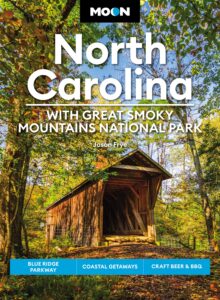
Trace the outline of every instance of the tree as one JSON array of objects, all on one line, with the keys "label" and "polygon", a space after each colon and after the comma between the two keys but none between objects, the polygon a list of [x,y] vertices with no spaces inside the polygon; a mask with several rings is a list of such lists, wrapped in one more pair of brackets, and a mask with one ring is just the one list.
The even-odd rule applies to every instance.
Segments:
[{"label": "tree", "polygon": [[179,23],[184,30],[190,30],[191,38],[197,39],[202,34],[207,50],[209,45],[214,43],[219,46],[219,24],[217,20],[219,16],[219,7],[218,3],[214,0],[204,0],[206,1],[196,0],[189,1],[185,0],[181,1],[169,0],[150,0],[149,4],[157,9],[167,9],[169,6],[169,12],[174,14],[174,18],[172,23],[177,29]]},{"label": "tree", "polygon": [[202,164],[204,167],[204,180],[207,191],[211,200],[211,204],[213,212],[214,225],[215,235],[216,240],[220,240],[219,232],[220,220],[220,206],[219,195],[220,197],[219,180],[220,176],[219,171],[220,157],[219,153],[220,145],[219,141],[220,141],[219,113],[220,112],[211,111],[209,116],[203,119],[203,133],[199,135],[198,144],[198,150]]}]

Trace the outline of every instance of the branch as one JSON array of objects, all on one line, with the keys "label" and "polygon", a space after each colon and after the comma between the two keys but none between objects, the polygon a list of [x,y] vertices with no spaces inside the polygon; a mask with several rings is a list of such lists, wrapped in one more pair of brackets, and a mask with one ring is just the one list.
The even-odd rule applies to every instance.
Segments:
[{"label": "branch", "polygon": [[64,8],[62,15],[62,21],[66,20],[68,17],[73,7],[75,6],[76,0],[67,0],[66,6]]},{"label": "branch", "polygon": [[61,22],[56,28],[56,32],[59,33],[60,33],[62,28],[64,24],[64,22],[68,17],[76,3],[76,0],[67,0],[67,2],[64,8],[62,13]]},{"label": "branch", "polygon": [[23,14],[27,22],[32,22],[34,20],[33,16],[25,11],[24,9],[17,5],[16,1],[10,0],[8,0],[11,4]]}]

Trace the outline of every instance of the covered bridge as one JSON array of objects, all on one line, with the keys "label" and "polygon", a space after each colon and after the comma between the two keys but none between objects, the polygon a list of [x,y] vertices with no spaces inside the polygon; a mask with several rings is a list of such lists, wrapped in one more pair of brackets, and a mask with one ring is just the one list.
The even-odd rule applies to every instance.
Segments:
[{"label": "covered bridge", "polygon": [[86,180],[76,187],[68,194],[48,207],[47,210],[47,237],[48,241],[58,236],[68,234],[72,239],[75,245],[82,246],[97,245],[109,235],[140,235],[145,236],[154,241],[156,238],[154,219],[154,209],[158,194],[162,181],[171,178],[171,174],[142,151],[138,149],[129,153],[118,161],[104,170],[109,174],[107,181],[99,180]]}]

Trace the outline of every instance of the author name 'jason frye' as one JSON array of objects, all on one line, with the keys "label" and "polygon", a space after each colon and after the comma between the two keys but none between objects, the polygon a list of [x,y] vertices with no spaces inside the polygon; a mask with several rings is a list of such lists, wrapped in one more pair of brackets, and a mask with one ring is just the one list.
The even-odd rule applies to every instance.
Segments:
[{"label": "author name 'jason frye'", "polygon": [[105,148],[121,148],[125,147],[124,148],[128,146],[128,144],[124,142],[109,142],[111,143],[103,142],[99,142],[101,143],[95,142],[93,145],[93,147],[100,148],[104,147]]}]

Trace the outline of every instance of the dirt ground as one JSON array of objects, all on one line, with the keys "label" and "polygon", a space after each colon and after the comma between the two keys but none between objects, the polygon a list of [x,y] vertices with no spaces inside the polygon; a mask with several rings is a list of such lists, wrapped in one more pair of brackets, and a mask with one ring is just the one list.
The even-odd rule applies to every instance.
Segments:
[{"label": "dirt ground", "polygon": [[126,244],[98,247],[90,247],[74,249],[62,255],[63,257],[82,258],[166,258],[211,258],[211,276],[119,276],[117,282],[112,286],[111,297],[113,299],[144,299],[167,300],[173,299],[178,300],[197,299],[206,300],[220,300],[220,259],[219,255],[209,252],[194,251],[186,249],[179,249],[159,246],[143,243],[129,243],[131,244]]}]

